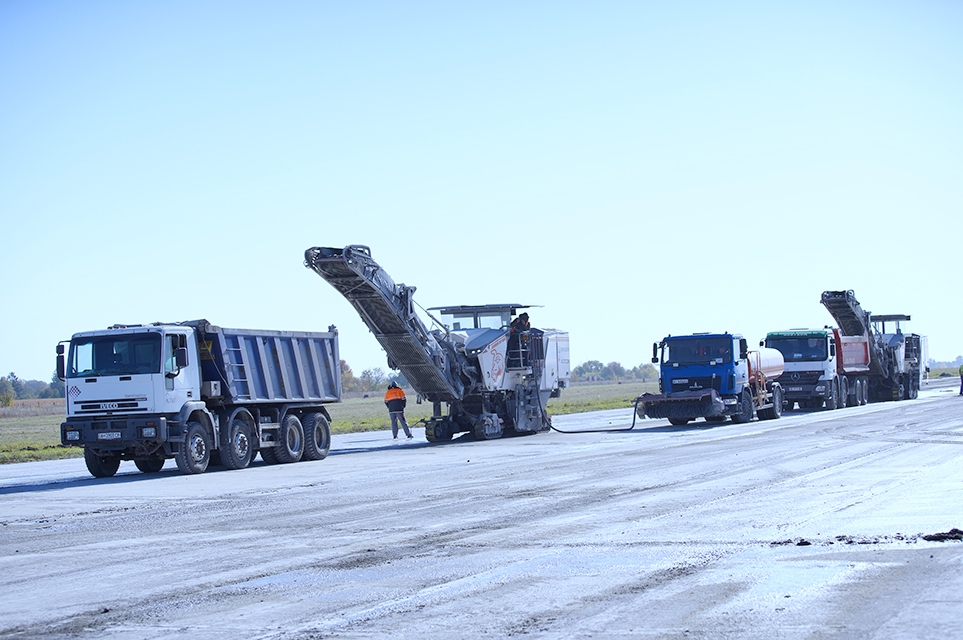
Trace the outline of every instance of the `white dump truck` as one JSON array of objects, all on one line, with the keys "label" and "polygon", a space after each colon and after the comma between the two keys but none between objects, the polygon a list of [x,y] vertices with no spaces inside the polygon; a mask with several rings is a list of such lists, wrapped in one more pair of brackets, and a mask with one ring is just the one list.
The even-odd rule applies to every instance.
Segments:
[{"label": "white dump truck", "polygon": [[130,460],[144,473],[158,472],[171,457],[182,473],[202,473],[213,460],[232,470],[247,467],[258,452],[267,464],[324,459],[330,447],[330,417],[326,405],[341,401],[341,378],[337,331],[332,325],[327,332],[263,331],[219,328],[202,319],[188,322],[113,326],[108,329],[76,333],[67,344],[57,344],[57,374],[65,383],[66,419],[61,426],[61,443],[84,448],[87,469],[96,477],[113,477],[122,461]]}]

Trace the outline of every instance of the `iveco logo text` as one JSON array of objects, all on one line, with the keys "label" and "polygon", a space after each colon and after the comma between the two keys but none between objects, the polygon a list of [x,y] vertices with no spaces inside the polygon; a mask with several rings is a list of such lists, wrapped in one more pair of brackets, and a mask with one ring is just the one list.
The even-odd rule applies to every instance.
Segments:
[{"label": "iveco logo text", "polygon": [[120,405],[116,402],[112,402],[110,403],[102,403],[101,408],[104,410],[109,410],[118,409]]}]

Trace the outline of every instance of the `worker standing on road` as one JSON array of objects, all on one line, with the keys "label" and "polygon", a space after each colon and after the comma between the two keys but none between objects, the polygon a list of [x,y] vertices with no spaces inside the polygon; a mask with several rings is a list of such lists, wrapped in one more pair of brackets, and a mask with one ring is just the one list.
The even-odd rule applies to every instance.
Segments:
[{"label": "worker standing on road", "polygon": [[391,382],[388,387],[384,400],[389,412],[391,420],[391,426],[394,440],[398,438],[398,426],[399,420],[409,440],[413,437],[405,418],[404,411],[406,404],[406,397],[404,392],[395,382]]},{"label": "worker standing on road", "polygon": [[961,365],[959,371],[960,375],[961,383],[960,395],[963,396],[963,365]]}]

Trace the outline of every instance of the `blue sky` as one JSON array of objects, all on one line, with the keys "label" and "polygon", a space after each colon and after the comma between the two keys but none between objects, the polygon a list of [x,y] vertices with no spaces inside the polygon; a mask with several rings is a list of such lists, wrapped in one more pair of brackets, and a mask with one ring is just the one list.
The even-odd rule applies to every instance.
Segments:
[{"label": "blue sky", "polygon": [[532,314],[533,325],[570,331],[573,365],[591,359],[631,366],[649,361],[652,342],[671,332],[734,331],[756,341],[770,330],[832,323],[818,298],[825,289],[853,289],[867,311],[912,314],[909,330],[929,336],[930,357],[946,361],[963,353],[963,305],[957,284],[963,226],[963,5],[950,2],[661,3],[195,2],[42,2],[6,0],[0,5],[0,249],[4,267],[0,324],[0,372],[48,381],[54,368],[54,345],[75,332],[121,323],[206,319],[229,327],[340,331],[342,356],[356,372],[386,365],[383,352],[348,303],[301,263],[306,247],[366,244],[394,280],[419,287],[415,299],[424,307],[509,301],[543,306]]}]

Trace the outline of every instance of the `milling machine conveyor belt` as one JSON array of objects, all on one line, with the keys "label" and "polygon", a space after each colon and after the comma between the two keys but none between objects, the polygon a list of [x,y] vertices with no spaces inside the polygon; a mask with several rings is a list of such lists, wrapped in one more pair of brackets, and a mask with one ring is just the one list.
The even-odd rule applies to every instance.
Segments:
[{"label": "milling machine conveyor belt", "polygon": [[344,248],[313,247],[305,251],[305,266],[313,270],[330,284],[350,302],[386,352],[391,366],[398,369],[417,392],[431,401],[452,401],[460,399],[460,395],[443,373],[447,368],[447,355],[414,312],[412,297],[415,288],[396,284],[372,258],[368,248],[360,245],[352,245]]},{"label": "milling machine conveyor belt", "polygon": [[826,291],[822,293],[821,302],[833,317],[837,324],[842,336],[859,336],[868,335],[870,328],[869,313],[862,310],[852,290],[845,291]]}]

